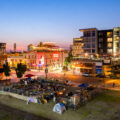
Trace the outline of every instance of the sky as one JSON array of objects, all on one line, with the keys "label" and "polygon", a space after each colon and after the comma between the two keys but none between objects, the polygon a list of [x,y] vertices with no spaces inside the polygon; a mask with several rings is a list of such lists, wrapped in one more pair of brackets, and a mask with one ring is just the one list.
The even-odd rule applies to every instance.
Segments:
[{"label": "sky", "polygon": [[61,47],[68,48],[69,48],[70,43],[71,45],[73,41],[73,38],[79,37],[83,34],[79,31],[79,29],[96,27],[96,28],[101,29],[109,29],[111,28],[120,26],[120,0],[0,0],[0,42],[4,42],[7,43],[7,50],[13,50],[13,44],[16,43],[17,45],[17,50],[25,50],[27,49],[27,45],[32,44],[37,45],[40,41],[47,42],[53,42]]}]

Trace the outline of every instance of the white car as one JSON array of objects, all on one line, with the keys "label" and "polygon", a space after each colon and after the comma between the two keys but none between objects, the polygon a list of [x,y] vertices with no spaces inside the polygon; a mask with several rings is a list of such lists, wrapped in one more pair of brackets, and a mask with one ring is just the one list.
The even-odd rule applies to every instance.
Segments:
[{"label": "white car", "polygon": [[92,75],[88,73],[83,73],[82,76],[89,77]]}]

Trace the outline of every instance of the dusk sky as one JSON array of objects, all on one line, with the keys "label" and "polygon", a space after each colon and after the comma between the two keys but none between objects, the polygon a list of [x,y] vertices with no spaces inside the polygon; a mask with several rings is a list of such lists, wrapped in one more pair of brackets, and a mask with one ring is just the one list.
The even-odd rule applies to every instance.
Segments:
[{"label": "dusk sky", "polygon": [[0,42],[6,42],[7,44],[7,49],[13,49],[13,44],[16,43],[17,45],[18,50],[20,50],[27,49],[27,45],[32,43],[32,44],[36,45],[41,41],[54,42],[62,47],[68,48],[71,43],[72,45],[73,38],[75,37],[79,37],[82,35],[81,34],[78,30],[82,28],[88,28],[95,27],[99,29],[109,29],[111,28],[120,26],[120,0],[0,0]]}]

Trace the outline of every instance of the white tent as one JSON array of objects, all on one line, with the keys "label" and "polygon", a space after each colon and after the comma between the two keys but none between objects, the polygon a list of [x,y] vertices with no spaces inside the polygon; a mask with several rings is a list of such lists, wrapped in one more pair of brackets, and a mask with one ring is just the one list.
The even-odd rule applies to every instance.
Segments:
[{"label": "white tent", "polygon": [[65,105],[61,103],[58,103],[54,106],[53,111],[60,114],[61,114],[65,111],[66,111]]}]

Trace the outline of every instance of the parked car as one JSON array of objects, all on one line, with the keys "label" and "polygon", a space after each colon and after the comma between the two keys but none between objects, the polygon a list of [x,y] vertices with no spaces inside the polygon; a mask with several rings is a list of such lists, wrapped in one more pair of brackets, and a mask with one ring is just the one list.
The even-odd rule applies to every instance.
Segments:
[{"label": "parked car", "polygon": [[102,78],[106,78],[106,76],[101,74],[97,74],[96,77]]},{"label": "parked car", "polygon": [[91,77],[91,74],[87,73],[82,73],[82,76],[89,77]]},{"label": "parked car", "polygon": [[110,75],[110,78],[113,79],[119,79],[119,77],[112,75]]}]

